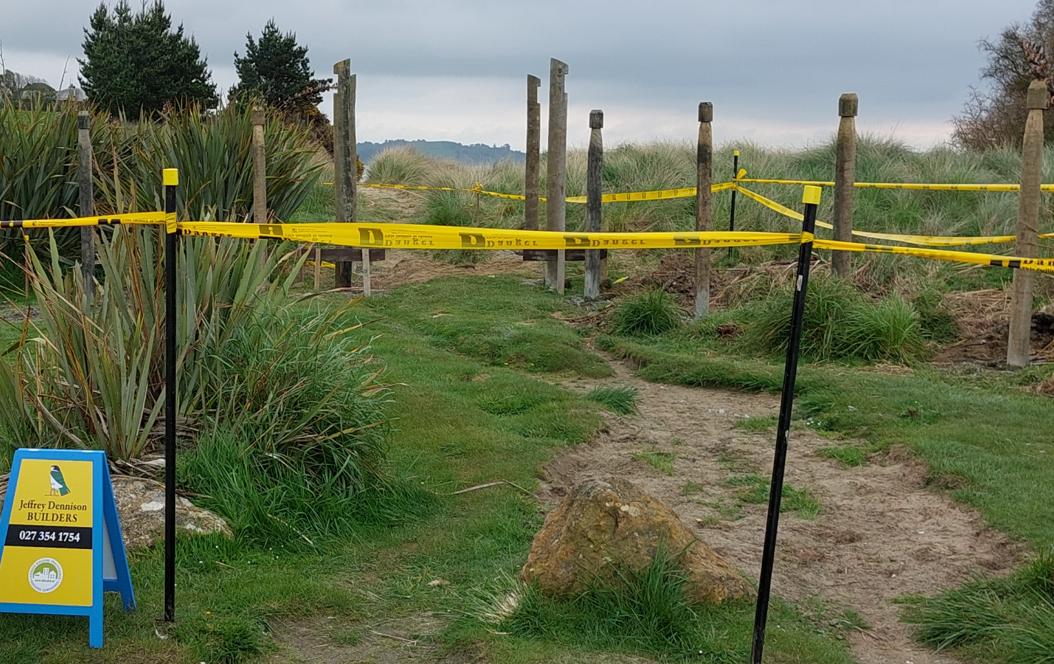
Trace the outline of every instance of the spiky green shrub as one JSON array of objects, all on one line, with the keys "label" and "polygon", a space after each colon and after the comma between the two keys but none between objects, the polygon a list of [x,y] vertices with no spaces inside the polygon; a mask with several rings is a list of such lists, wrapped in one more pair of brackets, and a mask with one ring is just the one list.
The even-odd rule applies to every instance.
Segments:
[{"label": "spiky green shrub", "polygon": [[[71,106],[46,106],[41,104],[17,105],[5,96],[0,96],[0,220],[50,218],[77,216],[79,192],[76,183],[77,147],[77,110]],[[9,257],[21,257],[22,232],[12,229],[0,230],[0,252]],[[56,237],[59,248],[67,253],[79,246],[79,229],[57,229]],[[94,122],[93,134],[98,141],[107,128],[104,122]],[[30,237],[35,244],[47,246],[46,238]]]},{"label": "spiky green shrub", "polygon": [[[177,204],[181,218],[243,221],[251,216],[253,196],[252,127],[250,110],[239,105],[232,105],[214,114],[203,115],[195,107],[168,111],[158,123],[146,121],[121,127],[108,135],[108,141],[96,147],[99,169],[96,181],[97,193],[112,209],[137,211],[161,209],[163,205],[161,175],[163,168],[179,168],[180,182]],[[265,125],[268,197],[268,208],[276,219],[288,219],[298,209],[320,180],[326,162],[316,158],[317,149],[307,129],[286,123],[271,115]]]},{"label": "spiky green shrub", "polygon": [[614,314],[611,327],[616,334],[629,335],[647,335],[660,334],[679,327],[683,321],[681,312],[674,298],[661,290],[651,290],[628,298],[619,305]]},{"label": "spiky green shrub", "polygon": [[[102,448],[114,459],[139,458],[154,440],[164,398],[163,362],[164,344],[163,239],[157,230],[119,228],[98,244],[101,278],[89,299],[80,270],[63,270],[55,251],[46,265],[34,256],[32,285],[40,317],[24,322],[23,338],[10,361],[0,363],[0,391],[13,407],[0,411],[0,429],[27,445]],[[185,276],[179,285],[177,342],[180,371],[180,415],[193,424],[215,407],[221,386],[234,370],[215,352],[251,319],[263,304],[285,293],[294,277],[278,280],[282,259],[262,242],[251,245],[237,240],[187,239],[180,244],[180,274]]]}]

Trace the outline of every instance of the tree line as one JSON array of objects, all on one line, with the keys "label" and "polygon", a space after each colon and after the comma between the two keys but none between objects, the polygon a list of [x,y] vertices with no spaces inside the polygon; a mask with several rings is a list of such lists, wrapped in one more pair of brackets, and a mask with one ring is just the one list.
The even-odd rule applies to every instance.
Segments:
[{"label": "tree line", "polygon": [[[90,103],[114,116],[139,120],[159,117],[169,107],[189,105],[208,111],[219,107],[220,95],[204,56],[194,37],[186,33],[182,24],[175,25],[162,0],[153,0],[134,10],[127,0],[119,0],[112,8],[102,3],[92,13],[84,30],[83,57],[77,59],[80,66],[79,82]],[[316,130],[316,137],[324,144],[331,145],[327,119],[318,109],[323,94],[331,85],[331,79],[314,77],[306,47],[299,44],[294,32],[284,32],[271,20],[265,24],[260,36],[247,33],[244,54],[233,53],[238,82],[229,89],[227,96],[229,104],[265,104],[293,121],[302,122]],[[55,100],[55,91],[38,79],[6,71],[0,75],[0,92],[22,98],[42,94],[45,102]]]}]

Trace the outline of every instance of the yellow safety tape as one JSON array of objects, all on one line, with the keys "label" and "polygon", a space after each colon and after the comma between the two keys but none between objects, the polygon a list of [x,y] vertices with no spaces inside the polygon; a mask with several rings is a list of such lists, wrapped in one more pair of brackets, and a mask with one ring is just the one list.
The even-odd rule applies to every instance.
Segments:
[{"label": "yellow safety tape", "polygon": [[319,243],[345,246],[402,249],[463,249],[478,250],[557,249],[645,249],[758,246],[800,243],[801,233],[702,231],[630,233],[597,233],[538,231],[468,227],[453,227],[411,224],[331,223],[262,224],[194,221],[178,223],[184,235],[232,237],[248,239],[270,238],[300,242]]},{"label": "yellow safety tape", "polygon": [[[852,234],[858,237],[890,241],[916,245],[938,247],[1009,243],[1016,239],[1014,235],[984,236],[932,236],[861,231],[853,230]],[[736,190],[749,198],[782,215],[800,221],[804,218],[802,214],[741,186],[736,185]],[[815,225],[828,229],[833,229],[832,224],[818,219]],[[1039,238],[1054,238],[1054,233],[1039,234]]]},{"label": "yellow safety tape", "polygon": [[808,233],[793,233],[705,231],[625,233],[595,233],[536,231],[467,227],[449,227],[408,224],[326,223],[265,224],[221,222],[179,222],[179,227],[185,235],[258,239],[270,239],[349,246],[401,249],[434,249],[506,250],[527,249],[616,249],[706,248],[774,245],[813,242],[816,248],[861,252],[891,253],[959,263],[1024,269],[1054,273],[1054,258],[1027,258],[991,254],[861,243],[819,239]]},{"label": "yellow safety tape", "polygon": [[1028,258],[991,254],[887,245],[879,245],[821,239],[815,239],[814,246],[824,249],[846,251],[902,254],[943,261],[961,263],[1012,268],[1054,273],[1054,258]]},{"label": "yellow safety tape", "polygon": [[[947,191],[1015,192],[1020,190],[1020,185],[1007,183],[975,184],[969,183],[894,183],[872,182],[855,182],[853,187],[863,189],[908,190]],[[836,186],[834,181],[821,181],[786,179],[750,178],[737,178],[737,182],[744,183],[790,185],[808,185],[828,187]],[[1047,192],[1054,192],[1054,184],[1041,184],[1041,190]]]},{"label": "yellow safety tape", "polygon": [[[696,193],[696,187],[602,194],[601,203],[634,202],[663,200],[694,197]],[[359,186],[374,188],[422,191],[443,191],[473,193],[485,196],[503,199],[522,201],[527,199],[525,195],[490,191],[482,189],[482,185],[478,183],[473,187],[468,189],[422,185],[410,185],[375,183],[363,183]],[[711,184],[711,192],[715,193],[731,189],[735,186],[733,181]],[[588,201],[586,196],[575,196],[564,199],[567,204],[584,204]],[[548,199],[544,196],[539,196],[539,201],[543,202]]]},{"label": "yellow safety tape", "polygon": [[133,213],[98,215],[85,217],[53,219],[13,220],[0,221],[0,228],[54,228],[125,224],[159,224],[165,222],[166,216],[164,212],[144,212],[140,213]]},{"label": "yellow safety tape", "polygon": [[[685,198],[692,198],[696,196],[696,187],[681,188],[635,192],[627,192],[603,194],[601,198],[601,203],[652,201]],[[711,192],[715,193],[731,189],[735,186],[731,181],[711,184]],[[588,201],[586,196],[567,197],[566,202],[576,204],[584,204]]]}]

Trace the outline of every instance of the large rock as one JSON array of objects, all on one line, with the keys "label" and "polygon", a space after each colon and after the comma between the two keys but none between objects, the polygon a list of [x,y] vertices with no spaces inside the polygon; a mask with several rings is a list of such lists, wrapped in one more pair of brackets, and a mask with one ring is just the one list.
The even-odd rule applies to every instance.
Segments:
[{"label": "large rock", "polygon": [[[164,487],[161,483],[124,476],[114,476],[112,480],[124,538],[128,551],[147,548],[164,539]],[[225,519],[210,511],[194,505],[184,497],[176,496],[176,529],[195,534],[220,534],[232,538],[232,532]]]},{"label": "large rock", "polygon": [[[112,482],[126,547],[129,551],[148,548],[164,539],[164,487],[161,483],[132,477],[113,475]],[[177,496],[176,509],[177,529],[196,534],[210,534],[217,533],[229,537],[233,536],[231,528],[223,518],[208,510],[196,506],[182,496]],[[0,509],[5,498],[8,479],[6,474],[0,477]]]},{"label": "large rock", "polygon": [[676,557],[687,573],[686,593],[690,601],[716,603],[749,595],[752,590],[739,571],[694,536],[671,509],[627,480],[616,478],[588,480],[576,486],[548,516],[532,544],[528,559],[521,573],[523,580],[537,584],[543,592],[556,596],[569,596],[582,592],[591,586],[616,584],[620,574],[635,573],[648,568],[661,548]]}]

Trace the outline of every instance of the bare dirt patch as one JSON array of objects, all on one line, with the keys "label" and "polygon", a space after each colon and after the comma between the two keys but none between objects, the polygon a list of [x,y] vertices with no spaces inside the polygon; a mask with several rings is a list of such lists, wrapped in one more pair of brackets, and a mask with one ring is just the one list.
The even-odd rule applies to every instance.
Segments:
[{"label": "bare dirt patch", "polygon": [[[847,608],[862,616],[865,626],[849,633],[854,655],[864,664],[892,663],[933,664],[956,661],[913,643],[908,628],[899,621],[895,598],[956,586],[978,572],[1006,572],[1020,559],[1021,548],[1007,537],[988,528],[978,514],[927,488],[923,466],[908,454],[888,454],[857,467],[847,467],[820,454],[820,449],[840,444],[807,429],[792,431],[786,479],[789,485],[819,500],[819,513],[783,512],[773,592],[802,606],[826,606],[825,615],[839,615]],[[756,430],[778,412],[778,396],[654,384],[640,380],[615,361],[616,377],[601,380],[573,379],[564,385],[581,392],[601,384],[633,385],[639,392],[639,416],[609,418],[607,426],[591,444],[578,446],[545,466],[542,499],[551,507],[573,482],[587,476],[615,475],[633,480],[674,508],[687,523],[696,525],[700,537],[753,578],[759,570],[766,505],[748,494],[762,476],[766,496],[774,433]]]},{"label": "bare dirt patch", "polygon": [[[1010,308],[1010,293],[1001,289],[985,289],[980,291],[949,293],[944,299],[944,304],[955,318],[959,333],[959,339],[942,347],[933,358],[934,363],[943,365],[969,363],[993,367],[1004,367],[1006,359],[1008,327]],[[1035,312],[1032,319],[1031,348],[1033,359],[1043,362],[1054,361],[1054,316],[1045,312]]]}]

